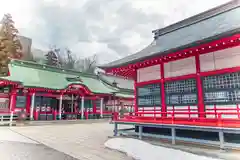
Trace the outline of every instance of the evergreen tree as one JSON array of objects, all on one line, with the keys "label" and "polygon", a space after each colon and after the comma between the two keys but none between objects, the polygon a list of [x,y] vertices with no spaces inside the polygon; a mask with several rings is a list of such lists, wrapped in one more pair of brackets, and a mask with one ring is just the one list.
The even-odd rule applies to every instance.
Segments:
[{"label": "evergreen tree", "polygon": [[0,33],[0,75],[7,75],[8,71],[8,63],[9,63],[11,58],[20,59],[22,56],[22,48],[18,35],[18,31],[15,27],[14,25],[14,21],[12,20],[12,16],[9,14],[5,14],[3,18],[0,23],[1,24]]},{"label": "evergreen tree", "polygon": [[66,52],[67,56],[66,63],[64,67],[67,69],[74,69],[76,61],[76,58],[74,58],[72,53],[67,47]]},{"label": "evergreen tree", "polygon": [[58,58],[58,54],[56,52],[59,50],[57,49],[52,49],[45,55],[46,59],[46,64],[49,65],[53,66],[60,67],[60,63]]}]

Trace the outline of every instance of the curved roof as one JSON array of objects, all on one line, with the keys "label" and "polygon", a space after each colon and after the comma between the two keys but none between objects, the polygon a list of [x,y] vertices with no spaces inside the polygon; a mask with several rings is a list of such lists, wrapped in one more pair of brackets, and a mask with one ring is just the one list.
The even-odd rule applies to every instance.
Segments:
[{"label": "curved roof", "polygon": [[104,82],[112,86],[113,86],[114,81],[117,85],[117,88],[121,89],[130,90],[128,91],[133,91],[134,89],[134,81],[130,79],[126,79],[118,76],[110,75],[102,73],[98,73],[99,78]]},{"label": "curved roof", "polygon": [[[110,94],[117,91],[117,89],[115,89],[109,88],[100,81],[96,75],[88,74],[83,73],[70,70],[65,70],[58,68],[50,66],[37,64],[36,63],[17,60],[11,60],[10,64],[9,65],[10,76],[6,77],[1,77],[1,79],[22,83],[23,86],[28,87],[36,87],[52,89],[58,90],[67,88],[69,85],[74,84],[81,84],[87,87],[91,92],[95,93],[99,93]],[[71,81],[67,80],[67,78],[74,78],[78,77],[82,80],[80,82],[79,80]]]}]

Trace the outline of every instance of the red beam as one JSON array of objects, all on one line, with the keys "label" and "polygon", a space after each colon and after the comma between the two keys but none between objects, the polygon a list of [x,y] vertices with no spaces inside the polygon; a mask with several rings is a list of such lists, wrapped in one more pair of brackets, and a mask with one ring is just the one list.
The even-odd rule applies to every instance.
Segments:
[{"label": "red beam", "polygon": [[159,83],[161,83],[161,79],[156,79],[158,80],[153,80],[141,82],[136,82],[136,86],[138,87],[150,84]]},{"label": "red beam", "polygon": [[196,78],[196,74],[188,74],[190,75],[186,75],[174,77],[165,78],[164,81],[172,81],[183,80],[187,79]]},{"label": "red beam", "polygon": [[230,68],[226,68],[212,71],[202,72],[199,74],[202,76],[207,76],[216,75],[230,73],[239,72],[240,71],[240,67],[234,67]]},{"label": "red beam", "polygon": [[[198,53],[195,57],[196,69],[197,74],[196,79],[197,86],[198,100],[198,109],[199,113],[204,113],[205,109],[204,102],[204,98],[203,100],[204,95],[202,87],[202,83],[200,73],[201,72],[200,69],[201,68],[200,65],[200,56]],[[199,114],[200,117],[205,117],[205,114]]]},{"label": "red beam", "polygon": [[[161,74],[160,72],[161,76],[161,101],[162,105],[161,110],[162,112],[166,112],[167,110],[167,108],[165,100],[165,85],[164,87],[165,79],[164,81],[165,74],[164,67],[164,63],[161,63],[160,68],[160,70]],[[161,116],[165,117],[168,115],[164,114]]]}]

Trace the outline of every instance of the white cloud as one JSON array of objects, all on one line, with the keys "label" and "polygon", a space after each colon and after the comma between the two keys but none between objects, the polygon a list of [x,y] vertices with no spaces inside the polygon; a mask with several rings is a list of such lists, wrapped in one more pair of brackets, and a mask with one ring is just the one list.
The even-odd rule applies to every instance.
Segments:
[{"label": "white cloud", "polygon": [[186,18],[204,11],[217,6],[225,3],[231,0],[210,0],[206,2],[205,0],[177,0],[179,1],[173,0],[160,0],[162,1],[156,0],[134,0],[136,1],[131,1],[134,7],[142,10],[146,13],[152,13],[161,14],[165,15],[164,24],[168,25],[175,22],[180,20]]},{"label": "white cloud", "polygon": [[25,27],[29,27],[29,23],[30,24],[33,17],[33,15],[32,13],[34,12],[32,6],[33,8],[33,1],[31,0],[19,0],[21,1],[15,0],[4,0],[4,2],[1,2],[0,9],[0,16],[2,16],[6,13],[11,13],[15,21],[17,27],[21,28]]},{"label": "white cloud", "polygon": [[0,16],[6,13],[11,13],[15,22],[21,33],[32,38],[34,47],[46,49],[52,44],[62,45],[59,47],[67,47],[67,46],[80,56],[90,56],[96,53],[102,54],[99,58],[102,63],[110,61],[122,57],[140,50],[152,41],[152,36],[151,31],[178,21],[226,2],[230,0],[210,0],[208,1],[202,0],[131,0],[70,0],[4,0],[4,3],[1,3],[0,8]]}]

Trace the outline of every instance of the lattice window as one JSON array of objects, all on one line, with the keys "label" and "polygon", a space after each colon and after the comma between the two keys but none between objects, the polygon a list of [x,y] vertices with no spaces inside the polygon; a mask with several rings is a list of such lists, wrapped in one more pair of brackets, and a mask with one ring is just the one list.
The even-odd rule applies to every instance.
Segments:
[{"label": "lattice window", "polygon": [[165,90],[166,94],[177,93],[185,93],[190,92],[188,93],[195,92],[196,92],[196,80],[194,79],[187,79],[189,80],[185,80],[177,81],[169,82],[165,83]]},{"label": "lattice window", "polygon": [[101,100],[97,100],[95,101],[96,105],[96,108],[99,109],[101,108]]},{"label": "lattice window", "polygon": [[25,108],[26,106],[26,96],[19,96],[19,94],[16,98],[16,108]]},{"label": "lattice window", "polygon": [[0,112],[1,110],[5,110],[9,109],[9,98],[0,98]]},{"label": "lattice window", "polygon": [[9,93],[10,91],[10,87],[8,86],[6,87],[0,87],[0,93]]},{"label": "lattice window", "polygon": [[152,85],[148,85],[141,87],[140,87],[136,90],[138,90],[138,106],[159,106],[161,103],[160,88],[160,84],[150,84]]},{"label": "lattice window", "polygon": [[197,95],[196,80],[194,79],[189,79],[185,80],[175,81],[170,82],[166,82],[165,84],[166,102],[169,105],[188,105],[197,104]]},{"label": "lattice window", "polygon": [[205,77],[203,78],[204,98],[205,103],[208,104],[220,104],[218,103],[224,104],[228,104],[240,102],[240,72],[235,72],[237,73],[232,73],[228,74],[211,76]]}]

